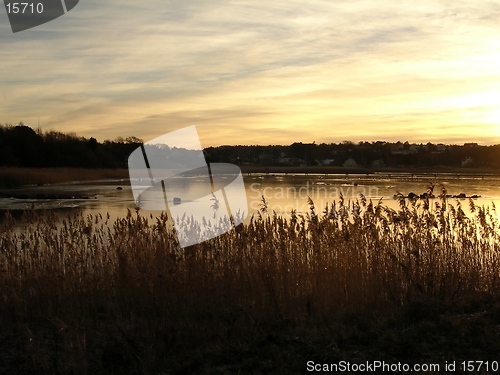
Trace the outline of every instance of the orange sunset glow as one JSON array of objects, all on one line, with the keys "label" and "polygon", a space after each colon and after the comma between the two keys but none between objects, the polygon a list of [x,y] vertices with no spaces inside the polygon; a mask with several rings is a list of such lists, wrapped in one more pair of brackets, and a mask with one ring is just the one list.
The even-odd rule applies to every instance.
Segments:
[{"label": "orange sunset glow", "polygon": [[392,141],[500,144],[500,4],[481,0],[452,2],[368,1],[239,1],[181,2],[85,1],[66,16],[18,34],[10,32],[6,12],[0,12],[0,87],[0,123],[24,123],[30,126],[67,132],[102,140],[133,135],[146,140],[185,126],[196,125],[204,147],[228,144],[289,144],[293,142]]}]

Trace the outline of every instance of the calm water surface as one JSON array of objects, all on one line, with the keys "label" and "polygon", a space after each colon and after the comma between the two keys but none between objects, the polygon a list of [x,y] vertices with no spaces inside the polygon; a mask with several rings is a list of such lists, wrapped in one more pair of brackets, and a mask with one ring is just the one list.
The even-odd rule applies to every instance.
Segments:
[{"label": "calm water surface", "polygon": [[[500,201],[500,176],[458,176],[454,174],[416,175],[394,174],[356,175],[265,175],[253,174],[244,178],[250,214],[255,213],[262,207],[262,195],[267,199],[268,211],[287,215],[294,209],[298,214],[308,212],[307,196],[311,197],[316,204],[317,212],[321,212],[327,202],[338,201],[341,195],[347,200],[355,200],[362,194],[375,201],[381,200],[390,207],[397,208],[397,201],[392,197],[399,192],[406,195],[411,192],[418,194],[426,192],[429,185],[434,182],[434,194],[439,195],[443,186],[449,195],[464,193],[468,196],[477,195],[482,197],[473,200],[478,205],[498,205]],[[84,214],[103,215],[109,213],[112,218],[125,217],[128,209],[132,210],[136,209],[129,180],[104,180],[106,181],[76,182],[63,184],[27,187],[5,190],[1,190],[5,194],[13,194],[8,198],[0,198],[0,212],[12,211],[18,213],[30,208],[52,210],[62,217],[66,216],[77,210],[82,210]],[[202,181],[193,177],[178,180],[179,198],[201,196]],[[34,199],[39,194],[52,195],[74,195],[74,199]],[[161,211],[144,211],[144,214],[157,216]],[[468,208],[468,200],[458,199],[464,208]],[[19,199],[21,194],[26,194],[29,198]],[[450,197],[450,202],[454,203],[458,200]],[[83,195],[92,199],[80,199]],[[175,197],[166,197],[170,202]]]}]

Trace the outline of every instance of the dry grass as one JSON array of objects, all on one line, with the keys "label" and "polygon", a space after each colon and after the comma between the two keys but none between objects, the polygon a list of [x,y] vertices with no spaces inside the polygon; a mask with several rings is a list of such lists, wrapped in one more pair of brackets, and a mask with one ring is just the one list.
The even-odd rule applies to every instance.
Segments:
[{"label": "dry grass", "polygon": [[307,216],[292,214],[288,219],[267,212],[263,201],[262,212],[248,223],[222,236],[182,250],[179,246],[170,222],[164,214],[158,218],[143,217],[139,210],[111,224],[108,218],[77,215],[61,221],[49,213],[41,216],[29,211],[25,217],[26,230],[18,234],[14,230],[15,222],[10,216],[2,225],[0,237],[0,317],[6,342],[10,345],[0,366],[25,372],[38,369],[39,373],[86,373],[105,372],[159,373],[169,367],[173,373],[182,368],[189,373],[179,361],[188,354],[197,372],[203,372],[203,358],[197,356],[204,349],[252,338],[259,334],[289,327],[311,330],[329,327],[345,314],[370,311],[392,311],[396,308],[421,303],[457,306],[500,296],[499,225],[492,210],[470,204],[474,217],[467,217],[458,203],[452,206],[444,197],[431,208],[428,200],[412,204],[400,199],[400,210],[392,210],[379,202],[375,204],[362,198],[355,202],[340,201],[328,206],[318,215],[312,201]]},{"label": "dry grass", "polygon": [[119,178],[129,178],[127,169],[95,169],[73,168],[29,168],[7,167],[0,167],[0,187],[10,187],[28,185],[47,184],[60,183],[74,181],[84,181]]}]

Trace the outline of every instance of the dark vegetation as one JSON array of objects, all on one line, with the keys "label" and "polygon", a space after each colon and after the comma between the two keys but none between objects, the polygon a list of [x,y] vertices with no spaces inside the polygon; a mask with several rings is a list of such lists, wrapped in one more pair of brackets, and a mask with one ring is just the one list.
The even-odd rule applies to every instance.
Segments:
[{"label": "dark vegetation", "polygon": [[67,134],[55,131],[44,132],[36,131],[22,123],[16,126],[8,125],[0,126],[0,166],[27,167],[50,167],[95,168],[127,168],[127,159],[131,152],[141,144],[141,140],[133,137],[100,143],[94,138],[87,139],[83,137],[79,137],[72,133]]},{"label": "dark vegetation", "polygon": [[[299,142],[286,146],[271,145],[267,146],[223,146],[206,148],[205,152],[208,162],[229,162],[241,165],[245,164],[267,166],[310,166],[325,165],[341,167],[348,159],[352,159],[358,167],[378,169],[386,167],[394,168],[405,167],[436,167],[441,166],[467,168],[500,168],[500,145],[482,146],[472,143],[461,145],[426,144],[394,143],[380,141],[356,143],[345,141],[340,143],[307,144]],[[87,139],[72,133],[68,134],[54,131],[36,131],[21,123],[17,126],[9,125],[0,125],[0,166],[33,167],[122,168],[127,168],[127,159],[131,152],[143,141],[133,136],[100,143],[94,138]]]},{"label": "dark vegetation", "polygon": [[306,361],[333,363],[343,360],[358,364],[367,360],[384,360],[390,363],[437,363],[443,365],[446,361],[497,360],[500,349],[500,282],[499,225],[494,210],[470,205],[471,216],[466,216],[459,203],[451,205],[442,194],[440,200],[401,201],[398,211],[362,198],[355,202],[339,201],[318,213],[310,200],[310,212],[304,216],[293,213],[287,218],[267,213],[265,200],[259,215],[230,233],[182,250],[165,214],[157,218],[142,215],[140,210],[112,223],[107,217],[77,215],[61,221],[49,213],[27,212],[21,224],[25,230],[15,233],[16,222],[8,216],[0,232],[0,372],[44,374],[291,374],[306,373]]},{"label": "dark vegetation", "polygon": [[500,168],[500,145],[486,146],[470,143],[462,145],[426,144],[414,144],[398,142],[394,143],[380,141],[374,142],[361,142],[356,144],[348,141],[339,143],[304,144],[300,142],[285,146],[231,146],[209,147],[205,150],[212,160],[216,162],[230,162],[238,164],[257,164],[269,166],[298,166],[302,165],[311,166],[318,166],[325,165],[343,167],[348,159],[352,159],[358,167],[377,169],[407,167],[414,168],[437,167],[441,166],[459,168]]}]

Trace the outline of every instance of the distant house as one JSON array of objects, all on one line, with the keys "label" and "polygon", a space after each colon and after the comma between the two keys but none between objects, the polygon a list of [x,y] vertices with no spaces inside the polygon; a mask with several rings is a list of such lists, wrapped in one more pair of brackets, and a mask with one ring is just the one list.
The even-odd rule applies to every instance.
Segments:
[{"label": "distant house", "polygon": [[437,145],[437,151],[438,153],[442,153],[446,151],[447,147],[447,146],[441,143]]},{"label": "distant house", "polygon": [[293,160],[293,158],[284,157],[280,157],[279,159],[278,157],[278,163],[281,164],[292,164]]},{"label": "distant house", "polygon": [[358,165],[354,159],[350,158],[343,163],[343,167],[348,168],[354,168],[358,166]]},{"label": "distant house", "polygon": [[325,159],[320,161],[321,165],[326,166],[327,166],[331,165],[334,161],[334,159]]},{"label": "distant house", "polygon": [[405,148],[405,145],[401,144],[397,144],[392,147],[392,149],[391,153],[394,155],[408,155],[417,154],[419,150],[419,146],[417,145],[410,145]]},{"label": "distant house", "polygon": [[377,159],[372,162],[372,167],[377,168],[384,168],[386,166],[384,161],[381,159]]},{"label": "distant house", "polygon": [[472,166],[474,163],[472,158],[468,157],[466,159],[462,161],[462,166],[465,167]]}]

